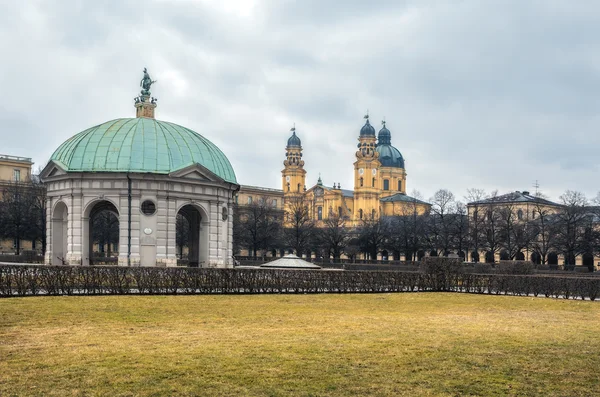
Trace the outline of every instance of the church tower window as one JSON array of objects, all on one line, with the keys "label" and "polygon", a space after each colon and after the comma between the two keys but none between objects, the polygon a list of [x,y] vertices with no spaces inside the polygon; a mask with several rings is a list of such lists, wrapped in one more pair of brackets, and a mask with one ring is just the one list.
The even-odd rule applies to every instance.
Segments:
[{"label": "church tower window", "polygon": [[374,178],[372,178],[372,187],[376,187],[375,186],[376,179]]},{"label": "church tower window", "polygon": [[373,220],[375,219],[376,211],[375,209],[372,209],[371,218]]},{"label": "church tower window", "polygon": [[389,180],[387,179],[386,178],[383,182],[383,190],[385,191],[389,191]]},{"label": "church tower window", "polygon": [[363,187],[364,180],[362,176],[360,179],[360,186]]},{"label": "church tower window", "polygon": [[398,180],[398,191],[402,191],[402,180]]},{"label": "church tower window", "polygon": [[322,206],[320,206],[317,208],[318,216],[318,220],[322,220],[323,219],[323,215]]},{"label": "church tower window", "polygon": [[362,221],[363,217],[363,210],[361,209],[359,209],[359,219],[361,219]]}]

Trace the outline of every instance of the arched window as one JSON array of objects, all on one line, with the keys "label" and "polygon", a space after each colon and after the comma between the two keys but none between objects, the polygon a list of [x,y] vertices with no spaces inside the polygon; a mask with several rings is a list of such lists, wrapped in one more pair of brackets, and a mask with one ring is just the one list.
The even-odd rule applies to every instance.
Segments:
[{"label": "arched window", "polygon": [[364,181],[362,176],[360,179],[360,185],[362,188],[363,184]]},{"label": "arched window", "polygon": [[287,183],[287,191],[290,192],[290,183]]},{"label": "arched window", "polygon": [[323,219],[323,215],[322,206],[320,206],[317,208],[318,214],[318,220],[322,220]]},{"label": "arched window", "polygon": [[362,221],[363,217],[363,210],[361,209],[359,209],[359,219],[361,219]]},{"label": "arched window", "polygon": [[398,191],[402,191],[402,180],[398,180]]},{"label": "arched window", "polygon": [[518,219],[521,220],[523,219],[523,212],[520,208],[517,213]]},{"label": "arched window", "polygon": [[297,185],[298,192],[300,192],[301,188],[301,184],[299,182]]},{"label": "arched window", "polygon": [[389,191],[389,181],[388,179],[384,179],[383,184],[383,190],[385,191]]},{"label": "arched window", "polygon": [[375,186],[376,179],[374,178],[372,178],[372,187],[376,187]]}]

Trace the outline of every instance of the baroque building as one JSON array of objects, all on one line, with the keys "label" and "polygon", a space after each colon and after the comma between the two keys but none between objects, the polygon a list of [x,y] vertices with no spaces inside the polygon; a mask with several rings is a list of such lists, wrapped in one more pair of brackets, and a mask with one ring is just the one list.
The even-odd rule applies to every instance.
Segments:
[{"label": "baroque building", "polygon": [[354,165],[354,190],[342,189],[340,183],[325,187],[320,177],[315,185],[307,188],[301,140],[294,127],[286,146],[286,158],[283,163],[282,178],[282,187],[285,210],[287,214],[293,211],[290,207],[294,203],[300,201],[308,207],[311,218],[318,222],[334,216],[348,220],[350,226],[358,226],[365,221],[378,219],[383,216],[403,215],[415,213],[421,214],[429,212],[430,204],[406,195],[407,177],[404,158],[398,149],[392,145],[391,134],[385,123],[377,134],[366,114],[365,122],[359,133]]}]

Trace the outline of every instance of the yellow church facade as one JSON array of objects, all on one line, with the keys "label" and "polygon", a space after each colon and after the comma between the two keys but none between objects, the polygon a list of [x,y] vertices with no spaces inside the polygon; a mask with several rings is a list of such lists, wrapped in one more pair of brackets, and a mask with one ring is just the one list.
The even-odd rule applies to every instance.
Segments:
[{"label": "yellow church facade", "polygon": [[430,204],[406,195],[407,185],[407,176],[403,155],[391,144],[391,133],[384,123],[378,134],[370,123],[369,117],[365,115],[365,125],[360,129],[354,165],[354,190],[341,189],[340,185],[324,186],[320,177],[316,185],[306,188],[306,172],[304,168],[303,149],[300,138],[294,128],[286,146],[286,157],[282,174],[282,184],[284,211],[289,215],[293,210],[290,206],[301,201],[307,208],[311,218],[319,224],[331,217],[341,218],[348,221],[348,226],[357,226],[366,221],[378,219],[383,216],[419,214],[428,213],[430,209]]}]

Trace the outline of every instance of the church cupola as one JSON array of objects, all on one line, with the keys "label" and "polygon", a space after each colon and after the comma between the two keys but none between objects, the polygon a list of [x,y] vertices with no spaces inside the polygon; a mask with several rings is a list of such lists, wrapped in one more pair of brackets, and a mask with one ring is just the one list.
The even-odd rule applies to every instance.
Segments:
[{"label": "church cupola", "polygon": [[391,135],[390,131],[386,128],[386,124],[385,120],[381,122],[383,126],[381,130],[379,131],[378,136],[378,146],[381,145],[390,145],[391,143]]},{"label": "church cupola", "polygon": [[369,117],[368,112],[364,117],[366,120],[365,125],[361,128],[360,133],[360,137],[364,137],[371,136],[375,137],[375,131],[374,127],[370,124],[369,119]]},{"label": "church cupola", "polygon": [[295,126],[290,130],[293,132],[291,137],[288,139],[287,144],[287,148],[296,147],[301,148],[301,141],[299,137],[296,134]]}]

